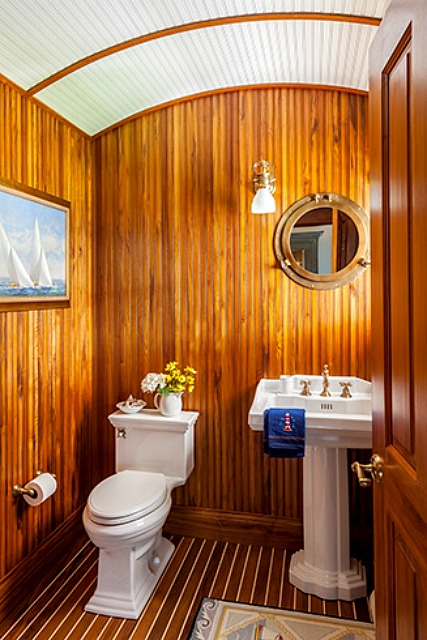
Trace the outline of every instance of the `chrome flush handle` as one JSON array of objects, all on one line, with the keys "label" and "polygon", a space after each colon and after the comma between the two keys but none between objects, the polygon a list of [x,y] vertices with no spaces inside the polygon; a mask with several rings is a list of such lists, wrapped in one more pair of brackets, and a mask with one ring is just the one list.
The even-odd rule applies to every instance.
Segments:
[{"label": "chrome flush handle", "polygon": [[[356,474],[361,487],[367,487],[371,485],[373,480],[378,483],[382,482],[384,474],[383,467],[383,459],[378,454],[374,454],[371,458],[370,464],[361,464],[357,461],[353,462],[351,466],[352,471]],[[372,478],[366,477],[365,472],[370,473]]]}]

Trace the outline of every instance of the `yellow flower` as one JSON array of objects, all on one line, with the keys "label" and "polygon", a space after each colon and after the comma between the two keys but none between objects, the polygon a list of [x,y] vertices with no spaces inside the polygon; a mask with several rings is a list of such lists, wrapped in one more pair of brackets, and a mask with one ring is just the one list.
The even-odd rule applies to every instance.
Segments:
[{"label": "yellow flower", "polygon": [[161,391],[164,394],[176,392],[179,393],[188,390],[189,393],[194,391],[196,370],[189,366],[186,366],[183,370],[183,374],[179,368],[179,365],[177,361],[170,361],[165,366],[163,377],[165,384]]},{"label": "yellow flower", "polygon": [[184,373],[188,374],[192,374],[194,375],[198,372],[196,370],[191,367],[188,366],[184,368]]},{"label": "yellow flower", "polygon": [[147,391],[153,392],[157,391],[164,394],[173,393],[180,393],[187,390],[190,394],[194,390],[196,370],[189,366],[184,367],[183,374],[179,368],[178,362],[174,361],[170,361],[165,366],[164,373],[160,374],[151,373],[147,375],[141,383],[141,388],[144,392]]}]

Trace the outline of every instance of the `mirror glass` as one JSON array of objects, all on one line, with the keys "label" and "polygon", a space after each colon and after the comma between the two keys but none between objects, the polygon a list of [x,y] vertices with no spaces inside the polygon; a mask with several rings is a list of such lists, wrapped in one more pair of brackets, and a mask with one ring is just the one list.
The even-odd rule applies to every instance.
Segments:
[{"label": "mirror glass", "polygon": [[366,213],[353,201],[341,195],[332,193],[321,193],[304,197],[289,207],[278,222],[274,238],[274,249],[281,267],[289,277],[304,286],[319,289],[328,289],[343,285],[355,278],[369,263],[368,231],[368,218]]}]

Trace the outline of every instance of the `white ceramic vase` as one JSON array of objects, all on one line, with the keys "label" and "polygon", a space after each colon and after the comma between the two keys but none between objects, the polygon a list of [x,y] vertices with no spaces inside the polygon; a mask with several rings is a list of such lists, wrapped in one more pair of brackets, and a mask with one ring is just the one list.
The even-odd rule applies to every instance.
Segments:
[{"label": "white ceramic vase", "polygon": [[182,410],[182,392],[171,392],[173,393],[165,394],[157,393],[154,397],[154,403],[155,407],[159,410],[162,415],[166,417],[170,417],[175,416],[180,414]]}]

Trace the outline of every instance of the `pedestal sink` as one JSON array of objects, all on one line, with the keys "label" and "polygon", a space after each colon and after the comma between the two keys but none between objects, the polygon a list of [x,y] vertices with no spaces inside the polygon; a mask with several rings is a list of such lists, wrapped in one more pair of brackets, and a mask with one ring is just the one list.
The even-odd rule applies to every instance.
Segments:
[{"label": "pedestal sink", "polygon": [[[350,601],[366,595],[366,571],[359,561],[350,558],[347,456],[347,448],[372,448],[372,434],[371,383],[355,377],[329,377],[330,397],[320,397],[323,386],[323,376],[296,375],[283,376],[279,379],[261,379],[257,386],[255,395],[248,417],[249,426],[254,430],[263,430],[264,410],[273,407],[293,408],[297,407],[306,409],[306,453],[303,464],[303,506],[304,548],[291,557],[289,581],[305,593],[313,594],[325,599]],[[350,382],[351,397],[343,399],[340,382]],[[309,381],[312,396],[301,396],[301,381]]]}]

